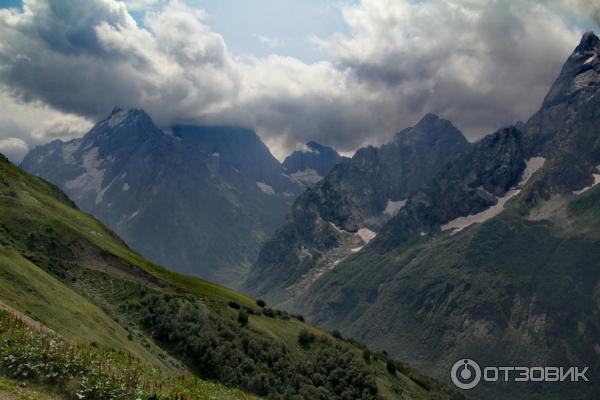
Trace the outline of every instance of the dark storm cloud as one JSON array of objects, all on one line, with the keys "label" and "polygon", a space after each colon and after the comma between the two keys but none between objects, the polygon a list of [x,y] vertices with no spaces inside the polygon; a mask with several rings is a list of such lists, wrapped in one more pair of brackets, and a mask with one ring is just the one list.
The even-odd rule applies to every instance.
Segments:
[{"label": "dark storm cloud", "polygon": [[168,123],[206,109],[233,96],[236,78],[228,65],[225,45],[220,36],[197,24],[197,14],[174,5],[159,16],[150,16],[147,21],[150,30],[141,29],[129,15],[124,4],[109,0],[47,2],[40,0],[25,0],[23,13],[6,10],[0,11],[0,35],[2,42],[0,49],[0,81],[17,96],[25,101],[40,100],[60,110],[99,119],[115,105],[130,107],[146,107],[160,122]]},{"label": "dark storm cloud", "polygon": [[417,3],[403,2],[365,2],[347,11],[347,19],[353,28],[354,36],[323,43],[338,60],[339,67],[351,69],[357,81],[373,90],[390,93],[391,102],[397,103],[398,122],[411,121],[428,111],[441,114],[456,123],[472,140],[504,124],[526,118],[535,111],[569,53],[577,44],[578,34],[570,30],[558,14],[533,2],[516,0],[511,2],[468,1],[433,1]]},{"label": "dark storm cloud", "polygon": [[[108,0],[46,2],[42,0],[25,0],[23,12],[0,10],[0,84],[16,98],[27,101],[41,101],[56,109],[97,120],[115,106],[144,108],[163,128],[175,123],[204,123],[244,125],[255,128],[280,156],[298,143],[313,139],[348,152],[368,142],[379,144],[429,111],[450,119],[472,139],[500,126],[529,116],[537,108],[566,57],[577,44],[580,33],[566,24],[574,17],[600,16],[600,9],[582,0],[552,0],[543,3],[531,1],[435,0],[416,2],[405,0],[366,0],[343,9],[352,34],[314,40],[328,52],[329,60],[309,65],[291,57],[232,57],[222,37],[204,24],[204,14],[175,1],[156,12],[148,12],[142,28],[131,18],[124,3]],[[38,138],[58,136],[71,128],[55,122],[38,132]]]}]

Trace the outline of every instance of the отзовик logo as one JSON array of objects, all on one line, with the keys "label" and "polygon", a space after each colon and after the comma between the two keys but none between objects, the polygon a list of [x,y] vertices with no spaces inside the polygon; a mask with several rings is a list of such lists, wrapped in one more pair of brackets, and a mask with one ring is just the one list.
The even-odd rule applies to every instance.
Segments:
[{"label": "\u043e\u0442\u0437\u043e\u0432\u0438\u043a logo", "polygon": [[461,359],[454,364],[451,370],[451,378],[454,384],[458,387],[465,390],[471,389],[477,386],[481,379],[481,370],[478,364],[474,361],[470,359]]}]

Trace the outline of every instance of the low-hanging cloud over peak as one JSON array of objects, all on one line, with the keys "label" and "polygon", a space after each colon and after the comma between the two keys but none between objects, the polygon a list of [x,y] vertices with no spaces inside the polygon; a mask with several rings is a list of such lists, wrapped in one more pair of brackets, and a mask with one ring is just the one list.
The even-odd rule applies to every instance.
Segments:
[{"label": "low-hanging cloud over peak", "polygon": [[[273,55],[267,57],[239,56],[230,53],[222,36],[208,27],[205,13],[174,0],[155,10],[146,12],[142,27],[132,18],[125,3],[114,0],[64,1],[25,0],[22,10],[0,10],[0,102],[40,102],[61,113],[69,113],[65,126],[55,125],[59,130],[83,129],[88,123],[76,119],[98,120],[115,106],[144,108],[161,127],[178,123],[234,124],[254,128],[280,155],[311,138],[348,152],[367,142],[380,143],[427,112],[435,112],[451,120],[473,139],[501,125],[528,117],[538,106],[561,65],[578,42],[580,31],[571,21],[598,18],[600,7],[593,8],[584,0],[551,0],[543,3],[525,0],[507,2],[475,0],[426,0],[418,3],[406,0],[366,0],[342,8],[351,33],[311,39],[327,53],[327,60],[309,64],[295,58]],[[26,142],[35,142],[61,135],[47,123],[45,130],[27,131]],[[0,119],[11,117],[0,112]],[[144,2],[129,3],[138,7]]]}]

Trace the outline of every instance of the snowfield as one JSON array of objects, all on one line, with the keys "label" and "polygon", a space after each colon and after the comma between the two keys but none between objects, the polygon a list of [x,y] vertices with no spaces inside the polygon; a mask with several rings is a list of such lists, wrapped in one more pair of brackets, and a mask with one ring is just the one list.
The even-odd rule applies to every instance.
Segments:
[{"label": "snowfield", "polygon": [[546,159],[543,157],[533,157],[526,161],[526,166],[523,172],[520,182],[514,187],[507,191],[505,195],[501,197],[496,197],[497,203],[487,209],[476,214],[473,214],[457,218],[441,226],[441,231],[452,230],[451,234],[455,234],[475,223],[482,223],[498,215],[503,211],[505,206],[508,201],[519,194],[523,186],[526,185],[533,175],[544,166]]}]

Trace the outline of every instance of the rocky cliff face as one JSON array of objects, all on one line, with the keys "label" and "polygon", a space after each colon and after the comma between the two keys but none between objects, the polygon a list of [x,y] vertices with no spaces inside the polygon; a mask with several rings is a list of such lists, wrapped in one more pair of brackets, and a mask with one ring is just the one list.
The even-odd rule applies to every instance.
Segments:
[{"label": "rocky cliff face", "polygon": [[274,301],[284,301],[304,291],[317,279],[349,255],[358,251],[371,240],[386,222],[402,209],[409,194],[428,181],[449,162],[460,156],[470,146],[464,137],[450,122],[431,114],[426,116],[413,128],[406,129],[397,134],[389,143],[378,148],[369,147],[358,150],[354,157],[338,164],[326,178],[300,196],[293,206],[284,224],[262,249],[257,262],[246,284],[246,288],[256,294]]},{"label": "rocky cliff face", "polygon": [[558,78],[550,90],[538,112],[531,117],[524,127],[525,139],[528,150],[532,155],[542,155],[548,159],[543,178],[532,191],[527,201],[532,205],[539,199],[548,199],[554,194],[579,190],[593,184],[596,168],[600,163],[600,140],[598,134],[598,122],[600,118],[600,97],[598,93],[600,88],[600,41],[594,33],[586,33],[573,53],[566,62]]},{"label": "rocky cliff face", "polygon": [[155,262],[220,282],[235,286],[256,258],[259,247],[281,222],[291,203],[303,187],[284,174],[284,170],[254,132],[240,128],[179,126],[172,129],[172,134],[166,134],[155,126],[149,116],[141,110],[116,110],[82,138],[63,143],[58,141],[35,149],[23,160],[22,168],[45,178],[58,185],[85,211],[92,213],[123,237],[131,247]]},{"label": "rocky cliff face", "polygon": [[287,174],[299,182],[308,187],[312,187],[324,177],[327,176],[334,166],[340,162],[342,158],[335,150],[329,147],[321,145],[313,141],[310,141],[300,149],[295,151],[284,160],[283,166]]}]

